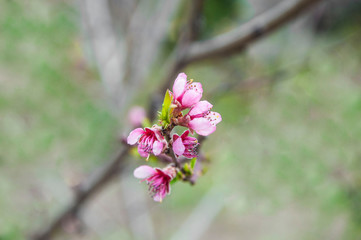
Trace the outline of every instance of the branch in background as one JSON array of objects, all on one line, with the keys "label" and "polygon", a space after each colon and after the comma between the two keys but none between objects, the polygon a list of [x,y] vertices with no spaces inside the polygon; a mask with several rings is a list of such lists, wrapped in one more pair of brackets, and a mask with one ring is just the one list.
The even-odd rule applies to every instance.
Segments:
[{"label": "branch in background", "polygon": [[75,197],[73,201],[54,219],[48,224],[44,226],[46,226],[43,230],[38,233],[34,235],[33,240],[48,240],[52,238],[55,234],[67,220],[77,215],[80,209],[97,191],[101,189],[115,177],[125,166],[125,160],[128,156],[128,152],[130,148],[126,145],[120,152],[116,154],[115,158],[106,165],[100,171],[77,187]]},{"label": "branch in background", "polygon": [[119,101],[119,90],[123,83],[122,79],[123,79],[124,70],[122,67],[124,63],[124,58],[121,50],[122,44],[117,40],[109,10],[108,1],[86,0],[79,3],[81,11],[82,19],[85,34],[85,42],[90,43],[92,51],[94,52],[94,56],[107,96],[112,104],[113,108],[116,110],[122,103],[122,99]]},{"label": "branch in background", "polygon": [[133,14],[138,4],[138,0],[108,0],[110,9],[109,10],[112,14],[114,21],[115,22],[119,23],[120,29],[122,33],[122,34],[126,34],[126,32]]},{"label": "branch in background", "polygon": [[220,35],[208,40],[192,44],[189,48],[183,59],[179,60],[187,64],[194,62],[212,58],[228,56],[242,51],[248,44],[273,31],[291,20],[296,18],[299,14],[318,2],[321,0],[285,0],[269,10],[263,13],[237,28],[227,33]]},{"label": "branch in background", "polygon": [[[200,27],[200,20],[202,15],[204,0],[193,0],[189,2],[190,6],[190,10],[184,25],[183,30],[180,35],[178,43],[170,58],[171,60],[167,62],[167,66],[163,67],[168,70],[166,74],[164,83],[160,89],[160,93],[164,93],[169,88],[177,73],[186,66],[180,61],[174,61],[174,59],[182,59],[185,48],[197,39],[199,33]],[[155,119],[156,115],[157,109],[160,105],[163,97],[158,94],[155,94],[150,104],[150,110],[149,115],[151,120]]]},{"label": "branch in background", "polygon": [[183,36],[181,36],[181,40],[185,43],[190,43],[196,40],[198,37],[200,29],[201,22],[201,18],[204,4],[204,0],[193,0],[190,2],[191,6],[189,12],[187,21],[183,32]]},{"label": "branch in background", "polygon": [[[165,69],[169,69],[168,70],[163,79],[164,84],[160,92],[165,92],[171,85],[178,73],[188,65],[195,62],[215,58],[226,57],[243,51],[247,45],[253,42],[284,25],[295,18],[304,11],[322,0],[285,0],[273,8],[255,17],[248,22],[229,32],[204,41],[185,44],[176,48],[166,65]],[[163,99],[157,95],[152,102],[152,106],[158,106],[161,104],[156,100]]]},{"label": "branch in background", "polygon": [[209,191],[199,202],[192,212],[185,221],[179,228],[177,232],[171,237],[171,240],[180,240],[184,239],[191,240],[197,240],[201,238],[207,230],[213,221],[223,208],[227,201],[224,200],[222,192],[223,192],[222,188],[216,186],[212,186]]},{"label": "branch in background", "polygon": [[160,51],[162,43],[166,37],[169,28],[172,21],[171,20],[177,9],[180,3],[180,0],[161,0],[158,4],[152,16],[148,18],[144,12],[152,8],[153,3],[149,1],[140,2],[134,15],[130,22],[129,31],[127,38],[127,49],[128,53],[126,66],[124,93],[127,97],[127,99],[132,99],[135,92],[147,78],[146,77]]}]

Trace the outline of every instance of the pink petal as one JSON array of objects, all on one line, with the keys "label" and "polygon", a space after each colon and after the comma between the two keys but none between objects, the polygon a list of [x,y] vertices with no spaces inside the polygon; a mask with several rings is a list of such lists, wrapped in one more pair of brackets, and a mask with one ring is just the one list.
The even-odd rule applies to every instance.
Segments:
[{"label": "pink petal", "polygon": [[131,108],[128,114],[128,119],[133,126],[141,126],[143,122],[146,117],[146,114],[145,109],[139,106],[135,106]]},{"label": "pink petal", "polygon": [[210,118],[211,123],[214,125],[215,125],[222,121],[222,118],[220,114],[216,112],[212,112],[212,110],[207,116],[211,117]]},{"label": "pink petal", "polygon": [[189,127],[190,128],[197,132],[198,134],[203,136],[207,136],[212,133],[216,130],[216,126],[211,124],[207,119],[203,118],[196,118],[192,120],[191,120],[188,125]]},{"label": "pink petal", "polygon": [[182,138],[184,146],[185,145],[186,145],[189,144],[187,145],[193,144],[191,145],[198,143],[197,138],[188,136],[184,138]]},{"label": "pink petal", "polygon": [[153,200],[157,202],[162,202],[162,201],[165,196],[166,195],[159,193],[161,192],[158,192],[154,195]]},{"label": "pink petal", "polygon": [[183,94],[186,89],[187,79],[187,75],[183,73],[180,73],[177,77],[175,81],[173,86],[173,90],[174,98],[176,99],[180,97]]},{"label": "pink petal", "polygon": [[203,100],[194,105],[191,110],[190,110],[188,114],[191,116],[195,116],[198,115],[203,114],[210,110],[213,106],[212,104],[205,100]]},{"label": "pink petal", "polygon": [[183,107],[190,107],[194,105],[199,102],[199,101],[202,97],[203,90],[201,84],[197,82],[196,82],[189,84],[187,87],[187,89],[182,98],[182,103],[181,103]]},{"label": "pink petal", "polygon": [[162,134],[161,135],[161,130],[157,128],[153,127],[151,129],[155,135],[158,141],[160,141],[164,140],[164,138]]},{"label": "pink petal", "polygon": [[149,155],[149,153],[145,152],[141,147],[141,145],[138,145],[138,153],[139,153],[141,157],[148,157]]},{"label": "pink petal", "polygon": [[153,145],[153,152],[155,156],[156,154],[156,156],[160,154],[162,152],[163,148],[163,143],[162,143],[159,141],[155,141]]},{"label": "pink petal", "polygon": [[133,175],[134,173],[134,177],[141,179],[147,178],[150,177],[150,176],[155,174],[156,172],[152,167],[145,165],[143,165],[135,169]]},{"label": "pink petal", "polygon": [[175,154],[179,156],[183,154],[185,150],[185,147],[183,143],[181,138],[179,138],[174,142],[173,143],[173,150]]},{"label": "pink petal", "polygon": [[143,133],[144,135],[144,130],[141,128],[137,128],[135,129],[131,132],[130,133],[127,139],[127,143],[131,145],[134,145],[138,140]]}]

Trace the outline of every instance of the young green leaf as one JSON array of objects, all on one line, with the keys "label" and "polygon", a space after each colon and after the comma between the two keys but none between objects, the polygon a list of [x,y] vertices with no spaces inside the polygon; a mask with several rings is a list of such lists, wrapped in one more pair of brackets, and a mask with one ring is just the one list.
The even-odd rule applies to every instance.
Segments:
[{"label": "young green leaf", "polygon": [[193,158],[190,163],[190,166],[192,170],[194,169],[197,159],[198,158]]},{"label": "young green leaf", "polygon": [[160,115],[160,120],[163,126],[163,127],[167,127],[170,122],[170,117],[172,113],[173,109],[172,107],[171,109],[171,105],[172,103],[173,97],[169,90],[166,91],[168,92],[166,92],[162,106],[162,109]]},{"label": "young green leaf", "polygon": [[186,165],[185,163],[183,169],[187,176],[188,175],[192,175],[192,170],[190,165],[188,164],[190,163],[186,163]]},{"label": "young green leaf", "polygon": [[183,174],[179,171],[178,170],[176,177],[172,179],[170,183],[171,185],[177,182],[177,181],[182,179],[183,178]]}]

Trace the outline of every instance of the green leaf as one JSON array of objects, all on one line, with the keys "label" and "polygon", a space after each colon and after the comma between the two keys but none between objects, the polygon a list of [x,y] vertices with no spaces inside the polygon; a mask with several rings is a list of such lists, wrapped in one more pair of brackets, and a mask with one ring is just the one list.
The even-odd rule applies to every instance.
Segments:
[{"label": "green leaf", "polygon": [[176,176],[175,178],[173,178],[170,182],[171,186],[172,185],[178,181],[179,180]]},{"label": "green leaf", "polygon": [[178,170],[176,177],[175,178],[171,180],[170,184],[174,184],[175,183],[183,178],[183,174],[179,171]]},{"label": "green leaf", "polygon": [[173,97],[169,90],[166,91],[168,92],[166,92],[162,106],[162,109],[160,115],[160,120],[163,127],[167,127],[170,122],[171,116],[173,109],[172,107],[171,109],[171,105],[172,103]]},{"label": "green leaf", "polygon": [[197,158],[193,158],[190,163],[190,166],[192,170],[192,172],[194,168],[197,160]]},{"label": "green leaf", "polygon": [[183,169],[186,174],[187,175],[191,175],[192,174],[192,170],[190,165],[188,164],[190,163],[186,163],[185,165],[184,163]]}]

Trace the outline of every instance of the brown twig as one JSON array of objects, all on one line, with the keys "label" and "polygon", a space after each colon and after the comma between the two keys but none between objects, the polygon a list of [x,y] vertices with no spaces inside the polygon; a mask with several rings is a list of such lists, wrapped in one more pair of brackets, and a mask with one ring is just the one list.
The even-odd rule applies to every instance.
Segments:
[{"label": "brown twig", "polygon": [[76,194],[73,201],[56,217],[41,231],[34,235],[32,239],[39,240],[46,240],[51,239],[53,235],[57,232],[66,221],[74,216],[76,216],[81,207],[99,190],[101,189],[108,183],[124,168],[125,164],[125,159],[128,155],[128,152],[130,148],[126,145],[121,151],[116,154],[115,158],[111,161],[103,168],[96,174],[87,180],[82,183],[77,189]]},{"label": "brown twig", "polygon": [[191,4],[187,20],[185,24],[184,29],[180,37],[179,42],[176,48],[173,52],[173,55],[169,58],[174,59],[170,63],[167,68],[168,69],[163,86],[160,88],[162,93],[166,91],[170,87],[171,83],[178,72],[187,65],[182,61],[174,60],[175,59],[181,59],[185,58],[184,54],[185,54],[188,47],[193,42],[197,39],[199,33],[200,27],[200,20],[202,13],[203,8],[204,0],[192,0],[190,4]]},{"label": "brown twig", "polygon": [[322,0],[284,0],[276,6],[254,18],[237,28],[227,33],[220,35],[208,40],[194,43],[190,45],[183,59],[179,60],[186,64],[207,59],[228,56],[238,53],[244,49],[248,44],[275,30],[286,23],[295,18],[301,13],[310,7],[321,1]]},{"label": "brown twig", "polygon": [[223,57],[227,57],[239,53],[245,49],[247,45],[272,32],[297,17],[301,13],[322,0],[284,0],[276,6],[254,18],[237,28],[229,32],[217,36],[211,39],[192,43],[177,49],[178,53],[173,54],[169,63],[170,68],[165,76],[163,90],[168,88],[178,72],[179,72],[188,65],[192,63],[208,59],[213,59]]}]

